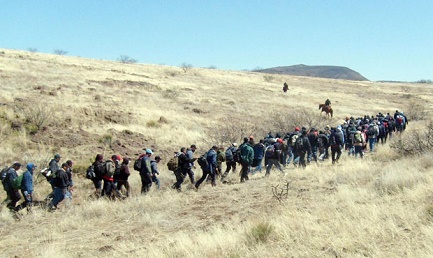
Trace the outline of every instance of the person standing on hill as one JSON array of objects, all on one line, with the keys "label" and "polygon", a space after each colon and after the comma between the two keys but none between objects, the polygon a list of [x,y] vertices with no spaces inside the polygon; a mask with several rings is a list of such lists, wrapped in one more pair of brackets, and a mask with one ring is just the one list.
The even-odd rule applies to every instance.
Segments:
[{"label": "person standing on hill", "polygon": [[220,177],[222,177],[222,165],[226,160],[226,156],[224,151],[224,147],[219,147],[217,153],[217,168],[216,170],[217,174],[217,178]]},{"label": "person standing on hill", "polygon": [[[188,168],[186,168],[186,171],[190,179],[191,184],[195,185],[195,177],[193,169],[195,169],[195,165],[194,162],[190,162],[188,165]],[[188,149],[186,154],[187,158],[192,160],[194,158],[194,154],[197,148],[195,144],[192,144],[189,149]]]},{"label": "person standing on hill", "polygon": [[67,193],[68,181],[68,176],[66,172],[66,170],[68,167],[67,163],[63,163],[60,169],[56,172],[56,176],[53,181],[54,189],[54,194],[53,198],[49,204],[48,207],[49,211],[52,211],[57,209],[57,205],[64,199]]},{"label": "person standing on hill", "polygon": [[237,147],[237,143],[232,143],[232,145],[226,149],[225,153],[226,163],[226,169],[223,175],[222,174],[222,179],[224,179],[229,173],[232,168],[234,173],[236,170],[236,165],[235,156],[234,156],[238,150]]},{"label": "person standing on hill", "polygon": [[30,211],[33,201],[33,190],[34,192],[33,175],[35,170],[37,166],[32,163],[28,163],[27,166],[27,170],[23,175],[23,177],[21,185],[21,192],[24,198],[24,202],[19,205],[16,209],[18,211],[22,209],[27,208],[27,211]]},{"label": "person standing on hill", "polygon": [[247,180],[249,180],[248,174],[254,158],[254,151],[251,145],[250,146],[251,138],[252,138],[250,135],[250,142],[249,139],[245,137],[244,139],[244,143],[239,147],[240,151],[240,155],[241,167],[242,167],[241,172],[241,176],[240,181],[241,183]]},{"label": "person standing on hill", "polygon": [[[152,185],[152,181],[151,174],[152,176],[151,164],[151,160],[150,158],[153,153],[154,152],[150,149],[146,149],[145,154],[141,159],[141,167],[140,174],[142,186],[141,190],[141,194],[146,194],[150,189]],[[186,149],[185,148],[184,153],[185,154],[186,153]]]},{"label": "person standing on hill", "polygon": [[354,135],[354,144],[353,142],[354,148],[354,154],[356,158],[358,155],[359,154],[362,159],[364,156],[363,150],[363,146],[366,144],[364,136],[361,131],[362,129],[362,127],[358,127]]},{"label": "person standing on hill", "polygon": [[21,199],[21,196],[18,190],[13,187],[13,183],[14,179],[18,177],[18,175],[17,171],[21,168],[21,164],[17,162],[15,162],[7,171],[4,179],[3,180],[3,185],[5,191],[6,191],[8,198],[9,196],[10,201],[7,205],[7,208],[14,211],[16,210],[16,206],[17,202]]},{"label": "person standing on hill", "polygon": [[302,130],[301,136],[298,137],[295,144],[295,152],[297,157],[299,157],[299,163],[304,169],[306,166],[306,157],[307,153],[309,156],[311,152],[311,145],[307,136],[307,130]]},{"label": "person standing on hill", "polygon": [[343,146],[343,138],[340,130],[336,128],[333,128],[332,131],[329,141],[331,149],[332,160],[332,164],[335,164],[339,159],[341,155],[341,149]]},{"label": "person standing on hill", "polygon": [[254,162],[257,164],[254,170],[253,174],[257,173],[258,172],[262,173],[262,163],[265,153],[266,148],[264,144],[264,140],[262,139],[260,139],[259,143],[256,144],[253,149],[254,151]]},{"label": "person standing on hill", "polygon": [[92,180],[93,183],[95,188],[95,193],[96,197],[100,198],[102,191],[102,166],[103,160],[104,158],[102,154],[97,154],[95,158],[95,160],[92,165],[94,170],[95,176]]},{"label": "person standing on hill", "polygon": [[160,190],[160,181],[158,177],[156,176],[160,174],[158,168],[158,163],[162,160],[160,156],[156,156],[154,160],[151,160],[152,178],[152,182],[156,184],[157,186],[157,190]]},{"label": "person standing on hill", "polygon": [[129,168],[128,166],[130,161],[129,158],[125,157],[124,157],[121,165],[120,168],[119,174],[116,179],[117,183],[116,188],[117,186],[117,191],[120,193],[123,186],[125,187],[126,193],[125,192],[126,197],[129,197],[130,191],[130,187],[128,179],[129,179],[130,173]]}]

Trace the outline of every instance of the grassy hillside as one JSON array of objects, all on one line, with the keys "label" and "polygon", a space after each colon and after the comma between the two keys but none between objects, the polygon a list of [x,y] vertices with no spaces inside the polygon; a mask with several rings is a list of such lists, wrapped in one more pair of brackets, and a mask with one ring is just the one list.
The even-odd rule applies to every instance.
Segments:
[{"label": "grassy hillside", "polygon": [[[197,156],[215,145],[225,146],[252,134],[258,139],[270,131],[292,131],[294,126],[323,128],[327,124],[335,127],[347,116],[360,116],[404,110],[411,120],[406,135],[425,129],[425,120],[433,109],[433,89],[432,85],[361,82],[278,75],[269,76],[256,73],[195,68],[185,71],[178,67],[122,63],[0,49],[0,164],[11,164],[15,159],[23,163],[34,162],[42,169],[55,153],[61,153],[63,162],[70,159],[75,161],[75,187],[72,205],[62,204],[59,211],[50,213],[36,206],[30,214],[22,210],[17,218],[2,205],[0,213],[2,257],[289,257],[433,257],[433,191],[433,164],[431,151],[417,156],[401,156],[386,145],[379,146],[376,153],[367,155],[364,160],[350,158],[344,153],[339,164],[333,167],[329,161],[310,165],[304,170],[289,166],[285,177],[274,170],[268,178],[259,173],[241,185],[237,173],[230,173],[228,184],[205,185],[196,192],[186,181],[180,194],[168,187],[174,182],[173,173],[167,170],[165,164],[174,151],[191,144],[197,144]],[[161,192],[154,189],[146,196],[140,196],[140,176],[134,171],[130,178],[133,196],[123,201],[112,202],[92,197],[92,183],[81,176],[97,153],[103,153],[106,157],[117,154],[135,159],[145,146],[164,158],[160,164],[162,187]],[[318,105],[328,98],[333,102],[334,118],[328,119],[318,113]],[[51,189],[45,180],[37,180],[35,199],[42,200]],[[287,192],[287,197],[279,201],[271,190]],[[286,94],[281,90],[285,81],[290,89]],[[5,192],[0,190],[0,199],[5,199]]]}]

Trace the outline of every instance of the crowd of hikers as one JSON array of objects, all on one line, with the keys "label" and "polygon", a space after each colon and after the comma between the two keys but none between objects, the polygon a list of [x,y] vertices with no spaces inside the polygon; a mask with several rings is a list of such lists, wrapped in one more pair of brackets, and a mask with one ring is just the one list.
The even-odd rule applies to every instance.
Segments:
[{"label": "crowd of hikers", "polygon": [[[194,155],[198,147],[193,143],[189,148],[183,147],[171,157],[167,163],[168,170],[172,171],[177,181],[170,187],[180,192],[184,181],[187,177],[197,191],[203,182],[207,181],[213,186],[217,186],[217,181],[226,182],[230,171],[236,172],[240,165],[240,183],[249,180],[249,176],[259,172],[265,171],[265,176],[269,176],[274,166],[283,176],[287,175],[284,168],[291,164],[304,169],[311,162],[322,162],[330,158],[333,164],[338,163],[343,151],[347,152],[350,156],[363,158],[366,152],[374,152],[377,143],[383,144],[396,133],[402,133],[406,128],[408,121],[403,113],[397,110],[393,115],[380,113],[374,116],[355,117],[347,117],[343,123],[334,127],[326,126],[322,129],[313,128],[297,127],[291,132],[274,134],[270,132],[256,143],[253,136],[245,137],[242,144],[232,143],[228,147],[214,146],[200,155]],[[130,158],[113,155],[105,161],[103,154],[97,154],[94,161],[88,168],[85,176],[92,181],[97,197],[106,197],[112,199],[122,199],[130,196],[130,186],[128,180],[130,173]],[[27,171],[20,175],[16,172],[21,168],[20,162],[15,162],[9,167],[4,168],[1,172],[1,178],[4,189],[7,194],[7,207],[15,212],[25,208],[30,209],[33,201],[32,195],[34,190],[33,177],[36,165],[30,162],[26,166]],[[53,211],[62,200],[71,200],[73,187],[72,172],[73,162],[70,160],[60,165],[61,156],[57,153],[48,164],[48,168],[41,171],[52,187],[52,192],[46,197],[47,209]],[[162,160],[160,156],[153,156],[153,150],[148,148],[133,163],[133,169],[139,173],[141,180],[141,193],[146,194],[154,184],[160,190],[158,163]],[[199,179],[195,178],[195,172],[198,167],[202,170],[202,175]],[[24,198],[23,202],[17,206],[18,201],[22,198],[21,193]]]}]

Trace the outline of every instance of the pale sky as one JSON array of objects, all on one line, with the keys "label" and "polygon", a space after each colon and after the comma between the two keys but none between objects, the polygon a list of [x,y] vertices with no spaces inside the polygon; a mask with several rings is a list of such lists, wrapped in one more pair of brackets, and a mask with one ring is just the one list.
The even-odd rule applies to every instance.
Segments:
[{"label": "pale sky", "polygon": [[344,66],[354,70],[371,80],[417,81],[423,79],[433,79],[433,18],[433,1],[421,0],[413,1],[391,0],[327,0],[268,1],[248,0],[185,0],[181,1],[131,0],[87,0],[83,1],[45,0],[0,0],[0,48],[23,50],[33,48],[42,53],[53,53],[56,48],[67,51],[67,55],[106,60],[117,60],[122,54],[137,60],[141,63],[180,66],[183,62],[196,67],[214,67],[227,70],[247,70],[300,64],[311,65],[329,65]]}]

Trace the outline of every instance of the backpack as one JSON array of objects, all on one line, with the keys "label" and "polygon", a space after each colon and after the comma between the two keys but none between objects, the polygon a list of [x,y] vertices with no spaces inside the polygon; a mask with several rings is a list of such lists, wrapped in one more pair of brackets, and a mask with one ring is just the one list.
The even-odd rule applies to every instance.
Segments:
[{"label": "backpack", "polygon": [[397,124],[402,125],[403,123],[403,116],[402,115],[398,115],[396,118],[396,120]]},{"label": "backpack", "polygon": [[102,164],[102,175],[112,177],[114,175],[115,171],[115,165],[113,161],[112,160],[108,160],[103,163]]},{"label": "backpack", "polygon": [[297,137],[295,144],[295,150],[300,151],[304,151],[304,144],[303,137]]},{"label": "backpack", "polygon": [[0,178],[3,184],[4,179],[5,180],[7,173],[7,172],[9,169],[9,167],[5,167],[5,168],[1,170],[0,174]]},{"label": "backpack", "polygon": [[335,134],[332,134],[330,137],[330,144],[331,146],[335,146],[338,145],[337,140]]},{"label": "backpack", "polygon": [[362,138],[361,133],[355,133],[354,138],[355,143],[362,143]]},{"label": "backpack", "polygon": [[240,149],[238,148],[233,154],[233,161],[239,163],[241,162],[241,160]]},{"label": "backpack", "polygon": [[369,126],[366,134],[369,136],[374,136],[376,132],[375,128],[373,127],[375,126]]},{"label": "backpack", "polygon": [[176,155],[170,159],[167,164],[167,166],[168,170],[172,171],[176,171],[177,170],[179,166],[178,161],[178,156]]},{"label": "backpack", "polygon": [[140,158],[134,161],[133,169],[140,172],[141,170],[141,164],[142,158]]},{"label": "backpack", "polygon": [[232,148],[230,147],[225,151],[225,155],[227,160],[231,160],[233,159],[233,155]]},{"label": "backpack", "polygon": [[13,179],[12,183],[12,187],[15,189],[21,189],[22,182],[23,178],[23,174],[22,174],[18,176]]},{"label": "backpack", "polygon": [[201,168],[205,168],[208,167],[207,154],[207,152],[205,153],[198,158],[197,161],[199,165]]},{"label": "backpack", "polygon": [[96,178],[96,174],[94,169],[94,165],[93,164],[89,166],[86,171],[86,178],[88,179],[92,179]]},{"label": "backpack", "polygon": [[293,136],[292,134],[291,142],[291,146],[294,147],[295,147],[297,139],[299,138],[299,135],[298,134],[294,134]]}]

